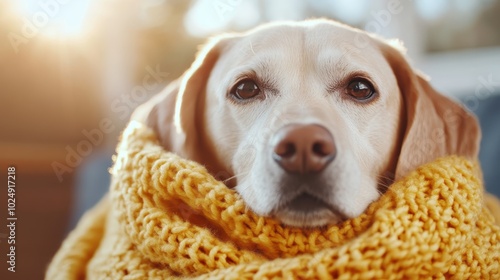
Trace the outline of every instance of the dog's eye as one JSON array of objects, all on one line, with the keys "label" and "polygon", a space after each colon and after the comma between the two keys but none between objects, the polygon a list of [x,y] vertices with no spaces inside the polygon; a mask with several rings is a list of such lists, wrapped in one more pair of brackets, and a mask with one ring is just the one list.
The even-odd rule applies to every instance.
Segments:
[{"label": "dog's eye", "polygon": [[248,79],[240,82],[236,84],[236,86],[231,90],[231,94],[236,98],[242,100],[248,99],[252,98],[256,96],[260,93],[260,90],[256,83],[252,80]]},{"label": "dog's eye", "polygon": [[373,96],[375,92],[372,85],[369,82],[365,80],[359,79],[357,79],[350,82],[347,88],[347,93],[351,96],[357,100],[363,101],[369,99]]}]

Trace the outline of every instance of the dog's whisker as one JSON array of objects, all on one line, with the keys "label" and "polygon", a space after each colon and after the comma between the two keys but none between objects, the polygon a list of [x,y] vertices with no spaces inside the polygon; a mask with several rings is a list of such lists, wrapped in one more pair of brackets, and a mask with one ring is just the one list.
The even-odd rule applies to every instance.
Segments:
[{"label": "dog's whisker", "polygon": [[251,172],[249,171],[247,172],[242,172],[230,177],[223,180],[223,181],[221,182],[226,183],[231,180],[241,176],[245,176],[249,174]]},{"label": "dog's whisker", "polygon": [[394,180],[393,176],[390,176],[382,174],[377,174],[373,176],[377,179],[377,184],[378,186],[377,191],[379,195],[383,195],[384,194],[389,190],[391,185]]}]

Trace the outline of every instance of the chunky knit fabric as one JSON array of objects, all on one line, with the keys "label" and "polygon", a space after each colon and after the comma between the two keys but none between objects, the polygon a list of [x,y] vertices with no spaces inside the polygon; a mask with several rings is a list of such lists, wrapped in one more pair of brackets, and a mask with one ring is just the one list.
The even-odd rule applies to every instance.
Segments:
[{"label": "chunky knit fabric", "polygon": [[[275,219],[258,216],[248,209],[239,195],[214,178],[200,165],[163,150],[152,131],[137,123],[131,123],[124,133],[112,171],[113,178],[110,194],[85,216],[63,244],[48,269],[47,279],[146,279],[187,278],[246,279],[290,278],[309,279],[388,279],[419,278],[500,279],[500,229],[486,205],[478,166],[458,157],[442,158],[421,167],[392,185],[386,193],[360,216],[340,224],[318,229],[302,229],[283,226]],[[498,206],[493,198],[488,198],[492,209]]]}]

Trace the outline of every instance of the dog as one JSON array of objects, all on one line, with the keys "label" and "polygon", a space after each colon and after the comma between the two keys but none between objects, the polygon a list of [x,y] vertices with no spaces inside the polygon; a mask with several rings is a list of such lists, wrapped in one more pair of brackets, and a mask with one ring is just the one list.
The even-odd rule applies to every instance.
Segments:
[{"label": "dog", "polygon": [[338,223],[362,214],[369,205],[383,194],[391,183],[421,165],[439,157],[453,154],[473,159],[477,158],[480,136],[480,131],[476,119],[461,106],[435,91],[423,75],[412,69],[399,42],[394,40],[387,41],[365,32],[331,20],[316,19],[298,22],[282,22],[267,24],[241,34],[224,34],[210,40],[199,53],[191,67],[177,80],[134,112],[132,119],[142,122],[154,130],[164,148],[202,164],[215,176],[225,175],[227,185],[237,191],[251,210],[260,215],[274,217],[284,224],[295,227],[317,227]]}]

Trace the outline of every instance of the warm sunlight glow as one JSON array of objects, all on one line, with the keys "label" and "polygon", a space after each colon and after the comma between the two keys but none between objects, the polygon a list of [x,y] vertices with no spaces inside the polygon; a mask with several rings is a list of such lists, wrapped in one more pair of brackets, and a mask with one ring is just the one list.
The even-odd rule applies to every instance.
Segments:
[{"label": "warm sunlight glow", "polygon": [[84,24],[91,0],[80,0],[76,1],[64,0],[22,0],[17,2],[19,11],[21,15],[24,27],[37,33],[50,36],[75,37],[81,35],[84,29]]}]

